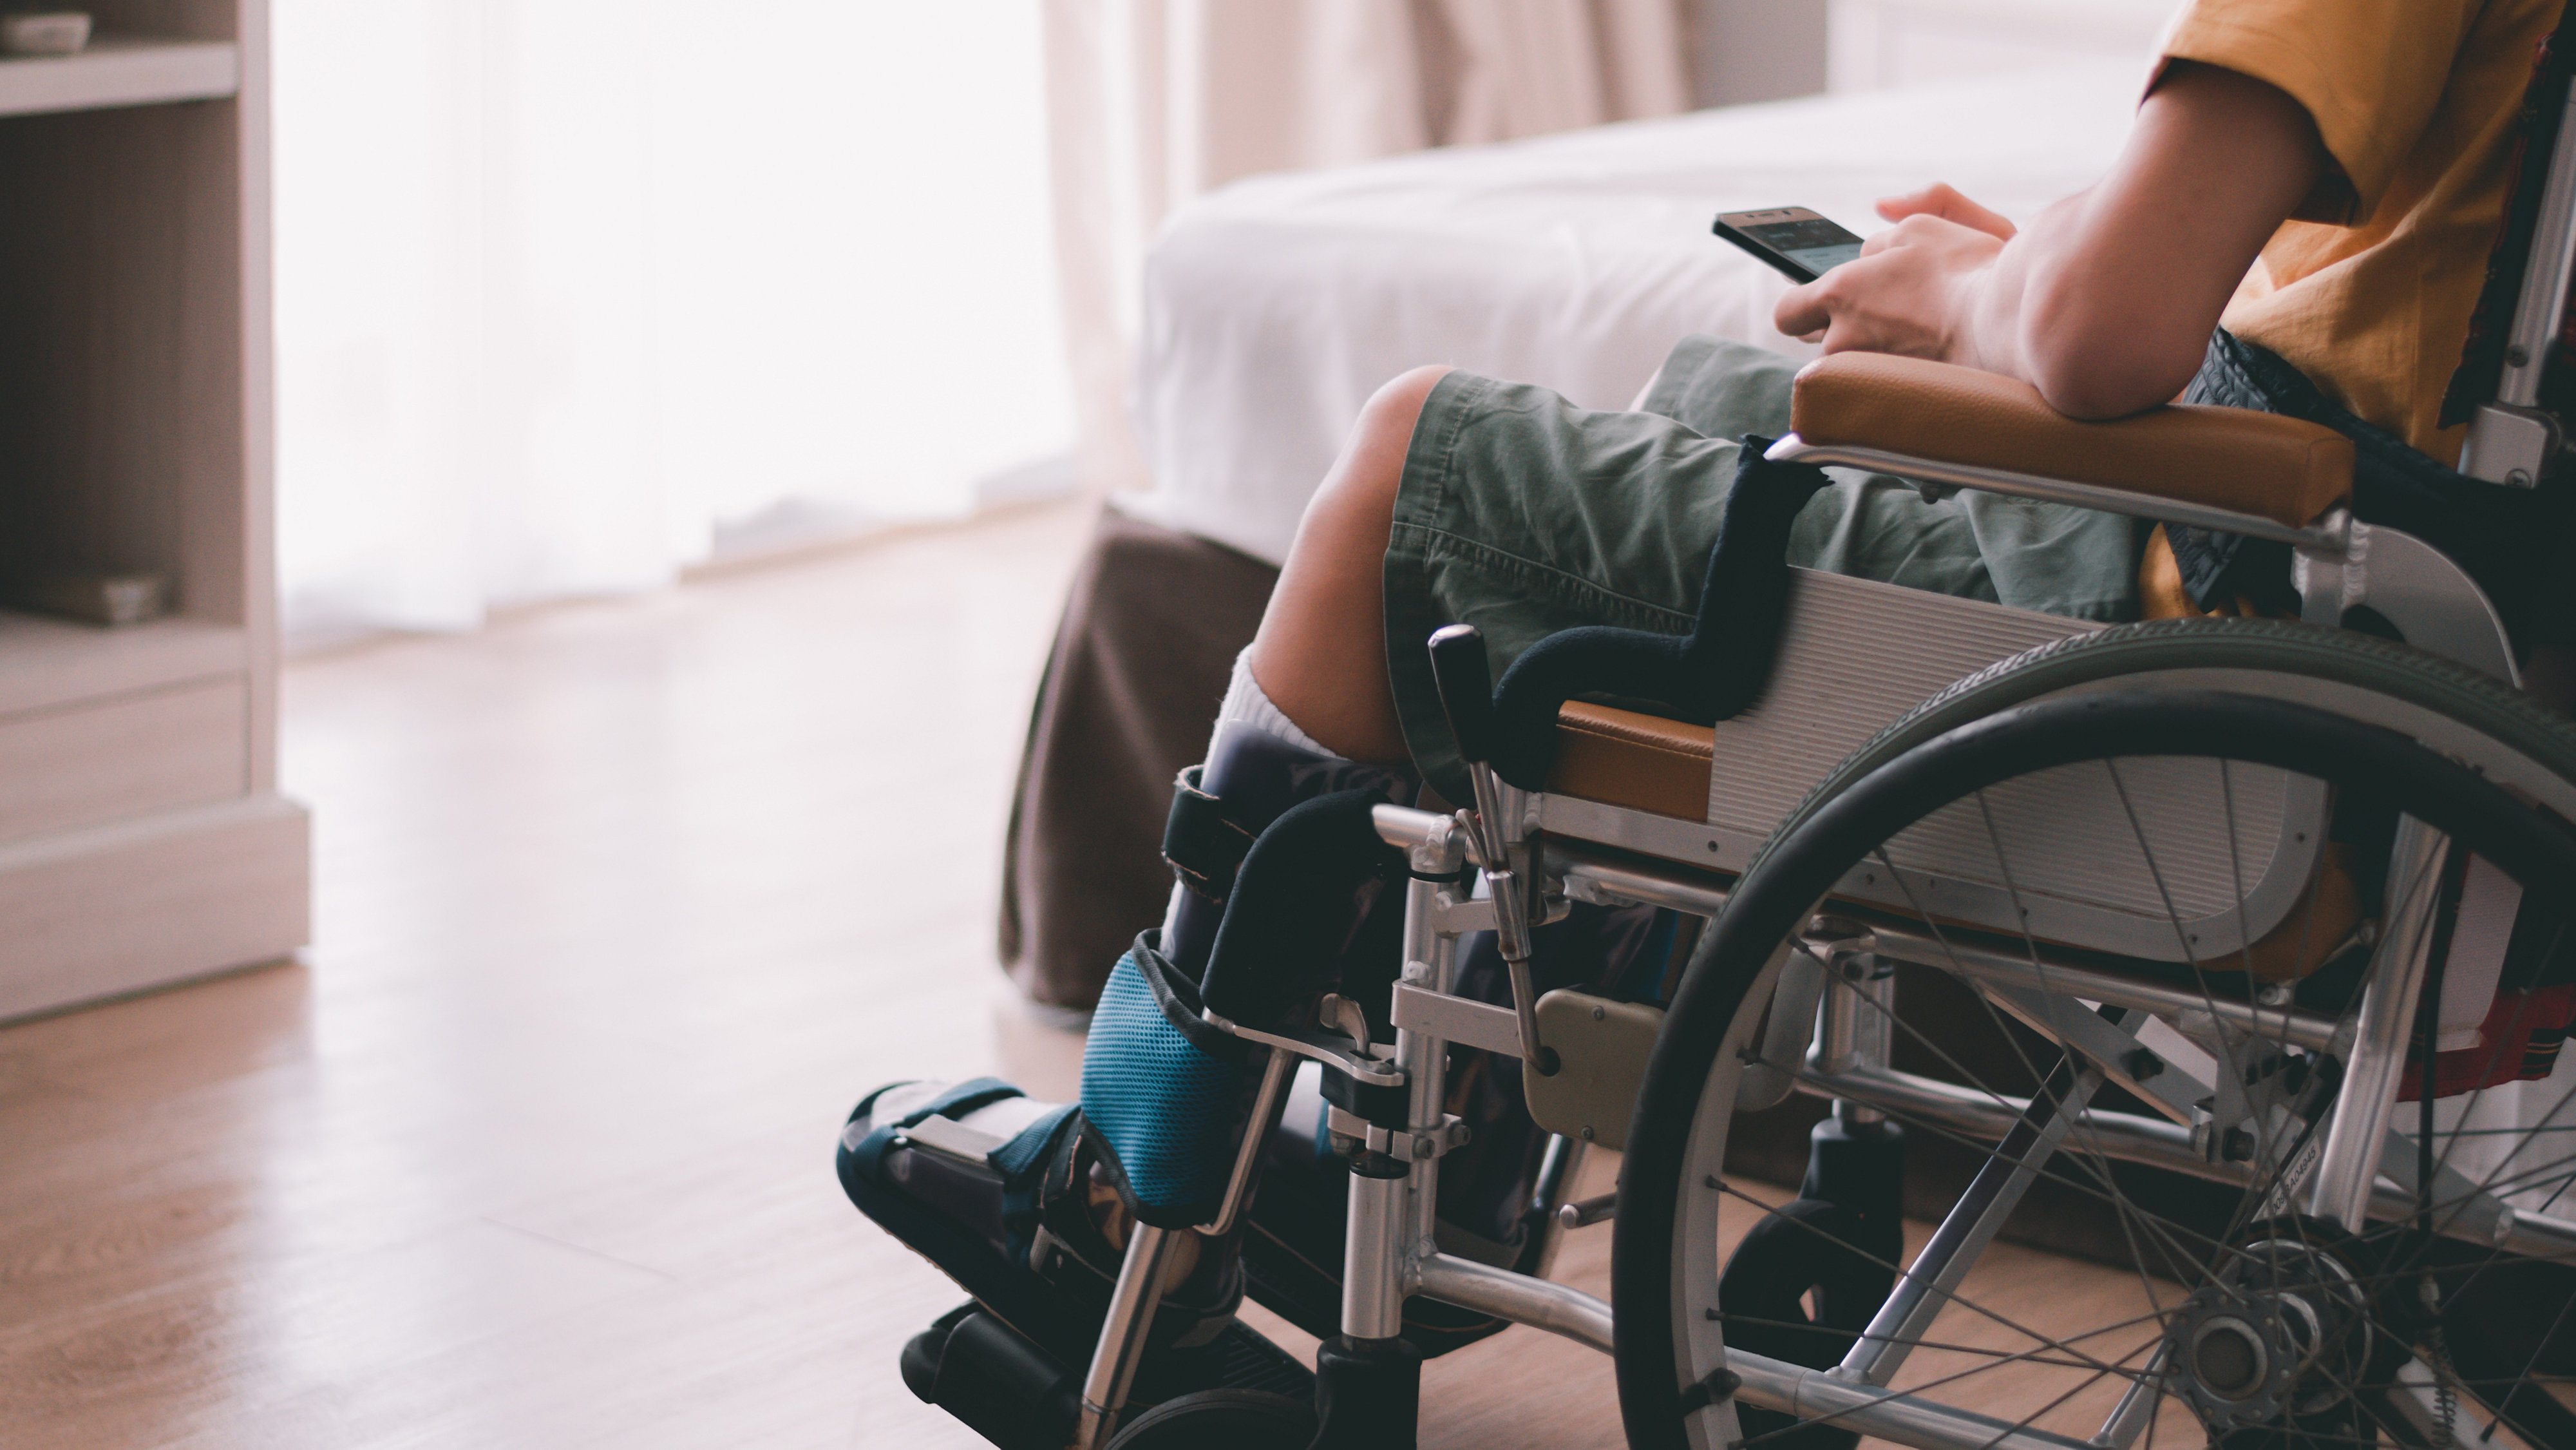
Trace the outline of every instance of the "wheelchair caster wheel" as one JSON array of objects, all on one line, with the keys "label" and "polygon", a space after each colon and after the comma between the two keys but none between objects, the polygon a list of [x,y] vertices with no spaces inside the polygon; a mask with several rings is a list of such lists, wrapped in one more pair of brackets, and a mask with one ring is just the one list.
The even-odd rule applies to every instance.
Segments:
[{"label": "wheelchair caster wheel", "polygon": [[1302,1400],[1268,1392],[1237,1389],[1217,1389],[1179,1396],[1154,1407],[1123,1428],[1110,1442],[1107,1450],[1306,1450],[1317,1432],[1313,1409]]},{"label": "wheelchair caster wheel", "polygon": [[[1896,1275],[1882,1265],[1890,1258],[1860,1214],[1832,1202],[1801,1198],[1777,1208],[1749,1232],[1721,1275],[1719,1299],[1730,1342],[1738,1347],[1818,1370],[1833,1367],[1890,1292]],[[1738,1410],[1745,1435],[1792,1450],[1852,1450],[1860,1435],[1830,1424],[1798,1426],[1787,1416],[1747,1407]],[[1877,1257],[1861,1250],[1858,1243],[1882,1249]],[[1807,1310],[1811,1294],[1817,1312]]]}]

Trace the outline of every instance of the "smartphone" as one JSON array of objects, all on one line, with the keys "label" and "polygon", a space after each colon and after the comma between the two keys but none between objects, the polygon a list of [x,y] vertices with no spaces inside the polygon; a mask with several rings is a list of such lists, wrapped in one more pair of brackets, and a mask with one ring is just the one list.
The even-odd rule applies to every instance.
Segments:
[{"label": "smartphone", "polygon": [[1712,231],[1800,283],[1813,282],[1827,270],[1859,256],[1864,240],[1807,208],[1790,207],[1718,214]]}]

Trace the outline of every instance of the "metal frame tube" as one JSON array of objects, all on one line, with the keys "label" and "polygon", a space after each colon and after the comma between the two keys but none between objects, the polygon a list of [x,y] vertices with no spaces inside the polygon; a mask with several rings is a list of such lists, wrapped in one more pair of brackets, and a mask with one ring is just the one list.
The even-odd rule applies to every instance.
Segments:
[{"label": "metal frame tube", "polygon": [[[1886,1067],[1892,1047],[1893,969],[1869,952],[1848,950],[1848,944],[1837,944],[1827,957],[1826,979],[1810,1056],[1820,1069],[1832,1075]],[[1857,1100],[1836,1099],[1832,1105],[1836,1120],[1851,1125],[1875,1123],[1883,1116],[1877,1106]]]},{"label": "metal frame tube", "polygon": [[1350,1179],[1341,1315],[1341,1332],[1358,1340],[1382,1340],[1396,1338],[1402,1331],[1401,1305],[1405,1294],[1411,1215],[1406,1212],[1410,1176],[1378,1177],[1354,1172]]},{"label": "metal frame tube", "polygon": [[[2042,953],[2038,968],[2024,955],[1988,951],[1961,940],[1941,941],[1928,934],[1879,924],[1848,940],[1852,947],[1973,978],[2035,988],[2166,1016],[2201,1012],[2226,1027],[2318,1051],[2331,1045],[2337,1023],[2310,1011],[2209,998],[2198,992],[2139,977],[2101,971]],[[1714,879],[1688,869],[1630,864],[1569,843],[1549,839],[1542,848],[1547,870],[1578,897],[1663,906],[1712,918],[1724,908],[1728,893],[1702,880]]]},{"label": "metal frame tube", "polygon": [[1413,1287],[1424,1296],[1552,1333],[1607,1353],[1614,1352],[1612,1310],[1606,1302],[1565,1286],[1446,1254],[1428,1253],[1418,1258],[1412,1266]]},{"label": "metal frame tube", "polygon": [[2570,91],[2557,145],[2547,172],[2530,253],[2508,333],[2510,343],[2497,400],[2507,405],[2530,406],[2538,401],[2541,377],[2567,302],[2571,266],[2576,266],[2576,91]]},{"label": "metal frame tube", "polygon": [[1178,1233],[1139,1222],[1131,1227],[1130,1239],[1104,1320],[1100,1337],[1085,1378],[1073,1445],[1074,1450],[1094,1450],[1105,1444],[1127,1399],[1161,1295],[1162,1283]]},{"label": "metal frame tube", "polygon": [[[1741,1379],[1736,1398],[1757,1406],[1822,1419],[1866,1436],[1874,1435],[1930,1450],[2097,1450],[2086,1442],[2040,1431],[2013,1429],[2008,1423],[1913,1396],[1839,1379],[1835,1375],[1739,1351],[1729,1351],[1726,1367]],[[1552,1333],[1607,1353],[1614,1352],[1612,1310],[1606,1302],[1567,1287],[1448,1255],[1430,1254],[1415,1263],[1415,1288],[1427,1297]]]},{"label": "metal frame tube", "polygon": [[1933,460],[1868,447],[1810,444],[1794,433],[1783,436],[1765,454],[1772,461],[1856,466],[1901,477],[2101,510],[2278,541],[2340,555],[2346,542],[2333,528],[2282,525],[2269,517],[2140,493],[2121,488],[2027,474],[2011,470]]},{"label": "metal frame tube", "polygon": [[2103,1079],[2097,1070],[2072,1071],[2062,1066],[2048,1085],[2056,1097],[2035,1096],[1940,1225],[1839,1365],[1840,1377],[1882,1386],[1892,1379],[1973,1264],[1991,1242],[2087,1106]]},{"label": "metal frame tube", "polygon": [[[1852,1001],[1848,1016],[1849,1064],[1855,1067],[1888,1068],[1893,1047],[1895,977],[1892,964],[1873,954],[1856,954],[1840,962],[1840,975]],[[1848,1125],[1876,1123],[1884,1116],[1877,1110],[1864,1105],[1837,1102],[1834,1109],[1837,1120]],[[1838,996],[1829,982],[1827,997]]]},{"label": "metal frame tube", "polygon": [[1948,971],[1959,976],[2174,1017],[2204,1016],[2229,1029],[2313,1050],[2324,1050],[2332,1044],[2338,1025],[2333,1019],[2300,1008],[2276,1008],[2208,996],[2197,990],[2079,966],[2042,956],[2036,967],[2027,955],[2014,955],[1889,926],[1876,926],[1849,942],[1883,955]]},{"label": "metal frame tube", "polygon": [[1544,872],[1563,881],[1569,895],[1575,899],[1610,904],[1632,903],[1664,907],[1706,918],[1715,916],[1724,909],[1729,892],[1720,884],[1728,879],[1718,874],[1659,862],[1650,865],[1623,859],[1563,838],[1549,837],[1540,842],[1539,855]]},{"label": "metal frame tube", "polygon": [[2364,986],[2355,1039],[2349,1048],[2309,1199],[2310,1213],[2356,1232],[2364,1229],[2396,1092],[2414,1030],[2416,1011],[2429,957],[2433,908],[2439,894],[2438,871],[2446,839],[2420,822],[2404,817],[2399,823],[2384,899],[2395,904],[2384,923],[2378,961]]},{"label": "metal frame tube", "polygon": [[1877,1437],[1921,1450],[2100,1450],[2089,1442],[2028,1428],[1912,1395],[1848,1381],[1830,1372],[1809,1369],[1760,1356],[1729,1351],[1726,1367],[1740,1378],[1737,1400],[1797,1416],[1801,1420],[1825,1422],[1865,1437]]},{"label": "metal frame tube", "polygon": [[[1404,940],[1404,980],[1427,991],[1447,995],[1454,992],[1458,965],[1457,936],[1440,929],[1442,897],[1458,888],[1435,878],[1455,876],[1464,867],[1466,842],[1455,818],[1441,817],[1408,845],[1408,860],[1415,877],[1408,882]],[[1444,1120],[1446,1054],[1410,1030],[1399,1029],[1394,1051],[1408,1078],[1408,1126],[1418,1132],[1436,1132]],[[1407,1178],[1409,1237],[1417,1242],[1431,1237],[1436,1212],[1437,1158],[1415,1161]],[[1392,1272],[1401,1276],[1400,1262]]]},{"label": "metal frame tube", "polygon": [[2159,1345],[2146,1363],[2139,1377],[2131,1382],[2095,1437],[2095,1444],[2110,1450],[2127,1450],[2145,1428],[2161,1393],[2161,1381],[2169,1346]]},{"label": "metal frame tube", "polygon": [[[1828,1099],[1848,1097],[1974,1138],[2000,1141],[2027,1108],[2027,1100],[2003,1097],[1902,1072],[1863,1070],[1837,1075],[1819,1073],[1811,1066],[1800,1071],[1799,1090]],[[2188,1130],[2163,1118],[2090,1109],[2084,1120],[2083,1149],[2111,1160],[2130,1162],[2240,1187],[2252,1181],[2250,1168],[2209,1161],[2194,1147]],[[2576,1221],[2515,1210],[2499,1244],[2510,1253],[2562,1260],[2576,1259]],[[2418,1211],[2414,1198],[2392,1186],[2381,1186],[2371,1192],[2370,1217],[2387,1223],[2406,1219]],[[2483,1247],[2500,1246],[2463,1215],[2452,1214],[2439,1221],[2444,1235]]]},{"label": "metal frame tube", "polygon": [[1230,1232],[1244,1205],[1246,1191],[1265,1144],[1278,1119],[1298,1056],[1275,1049],[1271,1049],[1216,1218],[1195,1230],[1206,1237],[1220,1237]]},{"label": "metal frame tube", "polygon": [[[1400,1176],[1386,1177],[1354,1171],[1350,1179],[1340,1328],[1349,1337],[1365,1340],[1395,1339],[1402,1331],[1401,1309],[1416,1244],[1430,1237],[1437,1192],[1437,1155],[1419,1152]],[[1441,930],[1442,892],[1455,887],[1439,878],[1453,876],[1464,866],[1467,842],[1457,820],[1379,807],[1374,817],[1382,836],[1405,845],[1414,878],[1408,884],[1403,938],[1407,978],[1426,989],[1446,993],[1456,986],[1456,937]],[[1399,1028],[1392,1053],[1407,1082],[1406,1130],[1416,1144],[1437,1139],[1444,1122],[1445,1052],[1438,1040]],[[1480,796],[1490,795],[1489,782],[1479,779]],[[1494,884],[1498,900],[1509,876]]]},{"label": "metal frame tube", "polygon": [[[1533,1184],[1532,1198],[1525,1216],[1526,1231],[1546,1236],[1533,1274],[1543,1279],[1550,1273],[1564,1237],[1562,1228],[1577,1226],[1564,1223],[1561,1210],[1567,1206],[1567,1193],[1580,1171],[1590,1145],[1578,1139],[1559,1134],[1551,1134]],[[1590,1221],[1596,1222],[1609,1216],[1606,1210]]]},{"label": "metal frame tube", "polygon": [[1540,1039],[1536,1011],[1536,991],[1529,959],[1531,948],[1527,878],[1516,867],[1514,847],[1518,835],[1514,818],[1506,814],[1506,787],[1489,765],[1474,763],[1467,765],[1476,799],[1480,853],[1494,911],[1496,946],[1509,975],[1525,1060],[1542,1075],[1553,1074],[1552,1058]]}]

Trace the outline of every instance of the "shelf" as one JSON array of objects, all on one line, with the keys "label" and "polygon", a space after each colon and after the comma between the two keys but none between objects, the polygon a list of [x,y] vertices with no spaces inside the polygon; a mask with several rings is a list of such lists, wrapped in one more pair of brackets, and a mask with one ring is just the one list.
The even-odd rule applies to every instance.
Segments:
[{"label": "shelf", "polygon": [[184,617],[110,628],[0,611],[0,716],[93,700],[188,681],[239,673],[248,668],[249,654],[246,630]]},{"label": "shelf", "polygon": [[239,91],[241,69],[238,45],[228,42],[169,41],[117,35],[96,36],[83,52],[68,57],[0,57],[0,116],[60,112],[232,97]]}]

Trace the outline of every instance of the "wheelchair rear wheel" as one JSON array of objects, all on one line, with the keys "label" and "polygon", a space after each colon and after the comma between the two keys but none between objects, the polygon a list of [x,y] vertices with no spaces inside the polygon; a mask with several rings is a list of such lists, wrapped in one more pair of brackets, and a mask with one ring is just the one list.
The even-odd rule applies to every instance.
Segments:
[{"label": "wheelchair rear wheel", "polygon": [[[1695,955],[1653,1055],[1624,1161],[1613,1260],[1622,1410],[1636,1447],[1803,1444],[1824,1426],[1911,1446],[2436,1445],[2488,1435],[2487,1444],[2576,1445],[2576,1322],[2565,1310],[2576,1273],[2576,1075],[2551,1072],[2556,1043],[2526,1029],[2575,1004],[2576,833],[2529,799],[2564,799],[2576,734],[2495,687],[2441,678],[2392,646],[2385,674],[2417,683],[2399,732],[2379,726],[2374,694],[2317,672],[2318,690],[2095,689],[1988,712],[1950,696],[2014,694],[1996,679],[1970,680],[1836,773],[1761,851]],[[1841,1365],[1827,1371],[1754,1358],[1781,1326],[1749,1321],[1718,1294],[1726,1245],[1782,1198],[1725,1171],[1736,1093],[1774,984],[1792,959],[1824,968],[1847,1025],[1800,1073],[1849,1125],[1891,1122],[1948,1156],[1968,1187],[1864,1330],[1841,1330]],[[1903,866],[1907,840],[1980,837],[2011,921],[2048,920],[2041,895],[2068,875],[2049,830],[2006,793],[2036,777],[2090,789],[2153,886],[2173,950],[2136,958],[2071,943],[1924,895],[1936,882]],[[2298,980],[2258,981],[2254,949],[2196,953],[2177,896],[2231,888],[2240,919],[2253,909],[2236,816],[2264,778],[2311,784],[2358,884],[2360,923],[2292,956]],[[2469,1088],[2451,1092],[2461,1050],[2431,1034],[2446,962],[2501,957],[2509,1001],[2467,1051]],[[2135,791],[2179,760],[2227,814],[2220,859],[2182,857]],[[1876,983],[1891,958],[1959,983],[1986,1025],[1978,1040],[1930,1031]],[[2044,1259],[1997,1238],[2069,1235],[2054,1217],[2089,1221],[2088,1265]],[[2311,885],[2275,932],[2319,934],[2326,892]],[[2420,741],[2476,741],[2474,771]],[[2254,652],[2307,647],[2297,634],[2245,634]]]}]

